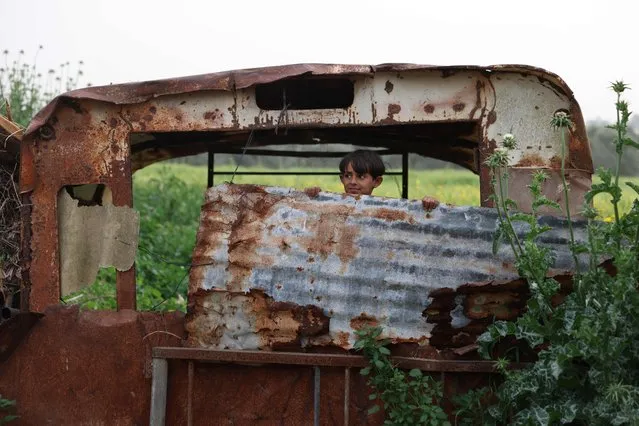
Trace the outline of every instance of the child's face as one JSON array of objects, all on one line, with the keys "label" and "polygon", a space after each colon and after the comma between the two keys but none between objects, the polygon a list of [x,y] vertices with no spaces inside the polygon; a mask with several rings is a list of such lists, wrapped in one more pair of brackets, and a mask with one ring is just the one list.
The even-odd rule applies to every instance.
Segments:
[{"label": "child's face", "polygon": [[379,186],[382,182],[382,177],[373,178],[369,173],[359,174],[354,171],[351,163],[349,163],[341,176],[341,180],[344,187],[344,191],[349,194],[356,195],[371,195],[373,190]]}]

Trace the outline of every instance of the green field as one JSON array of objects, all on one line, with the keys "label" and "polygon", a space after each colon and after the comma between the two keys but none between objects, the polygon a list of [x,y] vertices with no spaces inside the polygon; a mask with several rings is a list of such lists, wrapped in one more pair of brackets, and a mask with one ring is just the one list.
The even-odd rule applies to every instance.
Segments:
[{"label": "green field", "polygon": [[[434,197],[442,202],[455,205],[480,205],[479,186],[479,177],[469,171],[457,169],[439,169],[430,171],[410,171],[409,176],[409,198],[418,199],[426,195]],[[207,172],[205,167],[180,164],[156,164],[139,171],[134,176],[134,182],[135,188],[141,190],[144,185],[153,180],[174,176],[185,183],[192,190],[204,191],[206,186]],[[290,187],[300,189],[317,186],[326,191],[337,192],[344,192],[337,176],[247,176],[237,175],[234,180],[236,184],[249,183],[276,186]],[[387,197],[401,197],[401,176],[386,176],[381,186],[375,191],[375,195]],[[612,217],[613,213],[612,207],[604,195],[595,199],[595,207],[600,210],[602,218]],[[624,192],[626,196],[621,202],[621,210],[625,212],[630,208],[636,195],[631,189]],[[216,184],[230,180],[231,175],[216,175]],[[622,178],[621,182],[630,181],[639,184],[639,178]],[[264,169],[250,169],[242,168],[241,171],[269,171]],[[233,170],[230,166],[218,171]],[[297,170],[277,170],[294,172]],[[334,170],[322,169],[321,172]]]},{"label": "green field", "polygon": [[[134,206],[140,213],[140,235],[138,255],[136,259],[138,308],[142,310],[185,310],[189,263],[195,241],[199,215],[207,180],[206,168],[179,164],[156,164],[134,174]],[[456,169],[440,169],[431,171],[412,171],[409,176],[409,197],[418,199],[426,195],[434,197],[442,202],[457,205],[480,205],[479,177],[470,172]],[[88,309],[115,309],[115,272],[112,268],[100,270],[96,283],[75,294],[65,297],[66,303],[77,303]],[[234,183],[250,183],[297,188],[301,189],[317,186],[326,191],[343,192],[337,176],[299,176],[236,176]],[[381,196],[399,197],[401,192],[401,176],[388,176],[374,194]],[[594,204],[600,209],[603,220],[611,220],[612,208],[602,195]],[[621,200],[622,212],[629,209],[636,194],[628,188],[624,193],[627,197]],[[231,176],[216,176],[216,184],[229,180]],[[630,179],[637,183],[639,179]]]}]

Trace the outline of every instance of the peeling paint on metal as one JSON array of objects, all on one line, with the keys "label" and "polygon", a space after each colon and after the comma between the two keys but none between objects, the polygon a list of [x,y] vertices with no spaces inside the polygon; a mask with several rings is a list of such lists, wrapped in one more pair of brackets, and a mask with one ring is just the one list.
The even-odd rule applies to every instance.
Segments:
[{"label": "peeling paint on metal", "polygon": [[58,197],[59,231],[60,238],[61,290],[62,297],[93,283],[96,279],[99,268],[113,266],[120,271],[125,271],[131,268],[134,262],[138,243],[139,221],[139,214],[134,210],[128,207],[116,207],[109,203],[95,206],[81,206],[63,189]]}]

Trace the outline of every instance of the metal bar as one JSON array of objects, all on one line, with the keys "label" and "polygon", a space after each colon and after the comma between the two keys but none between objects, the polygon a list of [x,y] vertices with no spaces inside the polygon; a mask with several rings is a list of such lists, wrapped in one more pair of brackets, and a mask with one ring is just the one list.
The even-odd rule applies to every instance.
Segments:
[{"label": "metal bar", "polygon": [[187,401],[187,426],[193,426],[192,409],[193,390],[194,368],[194,361],[188,361],[188,378]]},{"label": "metal bar", "polygon": [[[186,359],[203,361],[237,363],[278,364],[335,367],[349,367],[362,368],[367,366],[369,362],[364,356],[335,354],[325,354],[282,352],[222,350],[191,348],[164,347],[154,347],[152,357],[170,359]],[[417,368],[423,371],[438,372],[442,371],[451,372],[491,373],[496,372],[495,361],[469,361],[439,360],[404,357],[392,357],[392,361],[401,368],[409,369]],[[520,369],[526,367],[528,363],[514,363],[510,365],[512,369]]]},{"label": "metal bar", "polygon": [[131,310],[136,310],[136,274],[135,263],[128,271],[116,271],[116,291],[117,309],[120,310],[126,309]]},{"label": "metal bar", "polygon": [[345,377],[344,394],[344,426],[348,426],[349,425],[350,391],[350,368],[346,367],[344,370]]},{"label": "metal bar", "polygon": [[153,365],[151,397],[150,422],[150,426],[164,426],[165,422],[168,376],[168,362],[166,359],[158,358],[153,358]]},{"label": "metal bar", "polygon": [[320,416],[320,390],[321,382],[320,369],[317,365],[314,368],[314,425],[319,426]]},{"label": "metal bar", "polygon": [[[238,172],[234,174],[237,176],[242,175],[299,175],[320,176],[324,175],[329,176],[338,176],[341,174],[338,172],[281,172]],[[221,172],[213,172],[212,175],[233,175],[233,171],[223,171]],[[402,175],[402,172],[389,172],[384,175]]]},{"label": "metal bar", "polygon": [[214,184],[214,171],[215,155],[214,151],[210,148],[209,147],[208,156],[207,181],[207,188],[211,188]]},{"label": "metal bar", "polygon": [[409,155],[406,151],[402,155],[402,199],[408,199],[408,193],[409,183],[408,179],[409,167]]},{"label": "metal bar", "polygon": [[[350,153],[351,152],[342,152],[308,151],[269,150],[265,149],[248,149],[245,154],[246,155],[272,156],[285,157],[316,158],[340,158]],[[243,150],[225,149],[218,149],[213,152],[220,154],[242,154]],[[398,155],[402,154],[402,151],[388,150],[375,151],[381,156],[394,155]]]}]

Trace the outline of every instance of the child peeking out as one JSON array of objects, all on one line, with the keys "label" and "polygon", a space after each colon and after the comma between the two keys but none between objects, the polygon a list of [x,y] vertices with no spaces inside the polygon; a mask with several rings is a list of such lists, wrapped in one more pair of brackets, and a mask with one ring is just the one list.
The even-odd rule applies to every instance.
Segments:
[{"label": "child peeking out", "polygon": [[[381,185],[385,171],[385,167],[381,158],[376,152],[369,150],[357,150],[343,157],[339,165],[340,175],[341,181],[347,194],[356,195],[371,195],[374,189]],[[427,196],[422,199],[422,203],[425,210],[431,210],[437,207],[440,203],[437,199]],[[321,190],[318,188],[310,188],[305,192],[310,193],[316,193]]]}]

